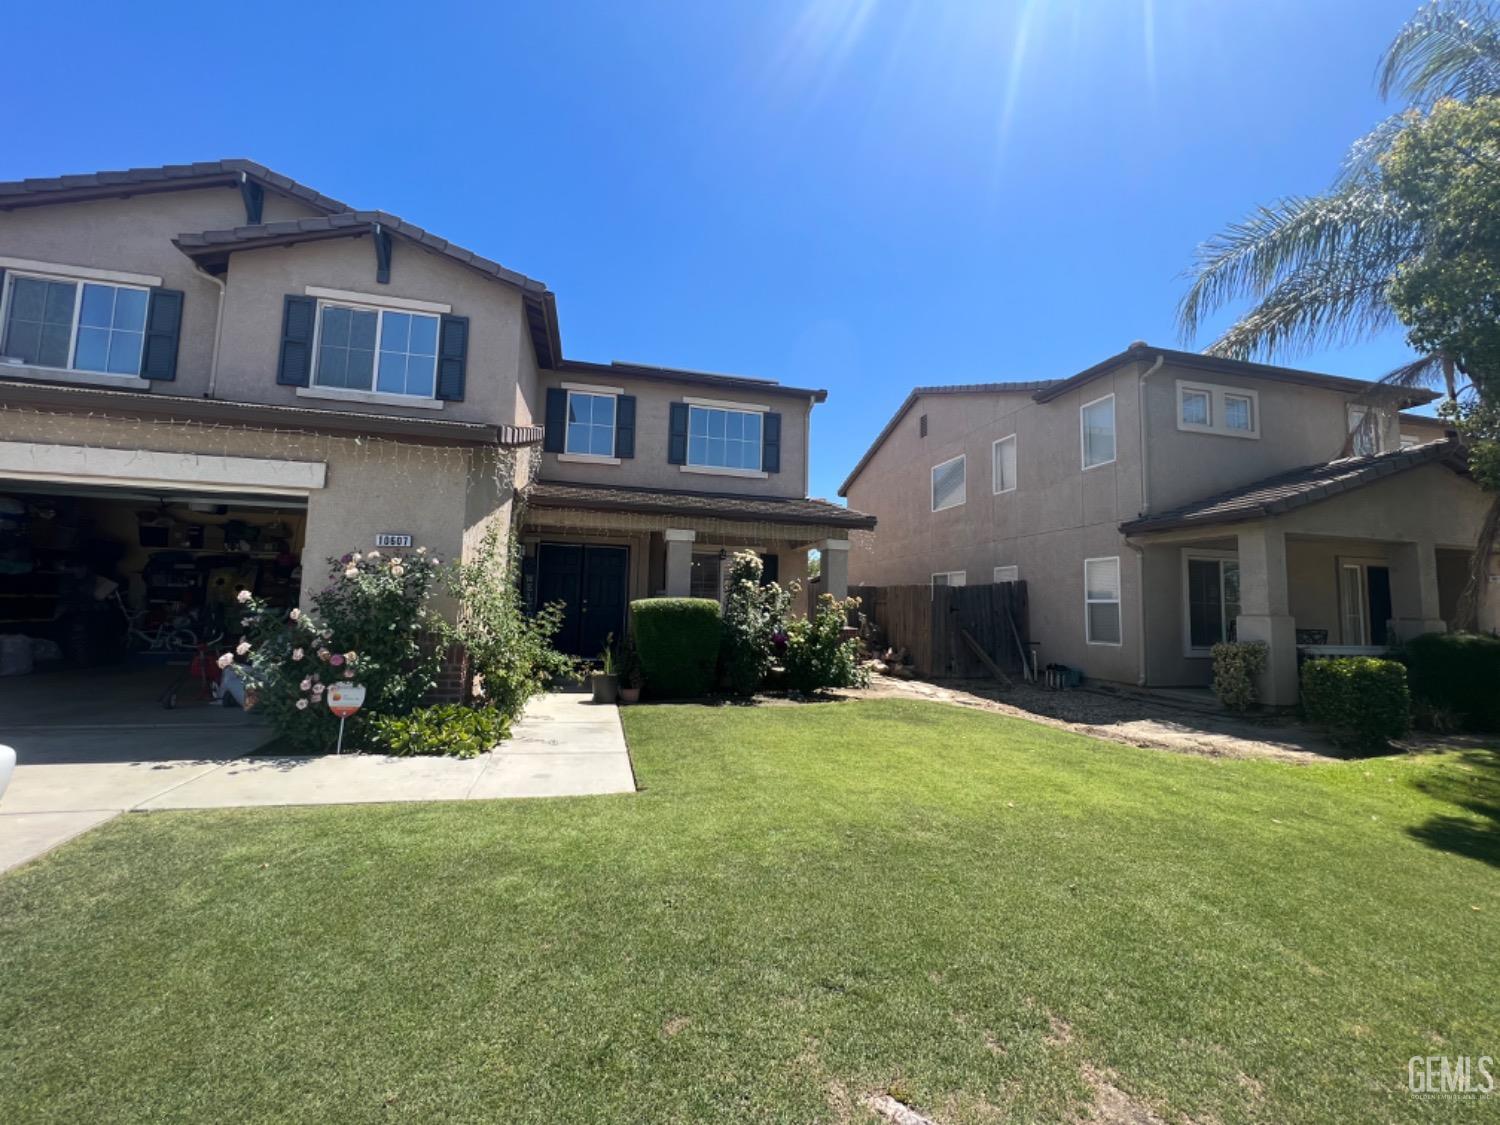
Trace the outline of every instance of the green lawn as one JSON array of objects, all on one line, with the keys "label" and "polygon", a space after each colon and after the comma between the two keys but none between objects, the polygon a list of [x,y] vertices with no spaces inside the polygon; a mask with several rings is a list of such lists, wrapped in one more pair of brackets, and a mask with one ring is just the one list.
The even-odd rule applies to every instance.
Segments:
[{"label": "green lawn", "polygon": [[0,881],[0,1121],[861,1121],[863,1096],[886,1090],[942,1121],[1065,1120],[1088,1103],[1083,1073],[1100,1073],[1169,1120],[1309,1122],[1496,1119],[1500,1100],[1419,1099],[1405,1089],[1412,1054],[1500,1055],[1500,758],[1484,751],[1301,767],[1269,762],[1221,762],[1140,750],[936,703],[877,702],[769,707],[649,707],[624,711],[642,794],[577,800],[129,815]]}]

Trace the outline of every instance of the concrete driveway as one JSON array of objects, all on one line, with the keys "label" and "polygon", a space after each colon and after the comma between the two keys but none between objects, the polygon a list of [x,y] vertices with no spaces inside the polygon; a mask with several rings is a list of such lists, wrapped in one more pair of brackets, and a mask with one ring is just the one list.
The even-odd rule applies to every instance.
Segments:
[{"label": "concrete driveway", "polygon": [[353,754],[307,758],[255,756],[251,752],[268,740],[268,730],[253,723],[253,715],[173,711],[153,726],[62,722],[3,724],[4,737],[17,750],[18,762],[12,783],[0,802],[0,871],[18,865],[123,812],[176,809],[571,796],[634,792],[634,779],[616,707],[593,705],[584,693],[552,693],[535,698],[507,741],[490,753],[468,760]]}]

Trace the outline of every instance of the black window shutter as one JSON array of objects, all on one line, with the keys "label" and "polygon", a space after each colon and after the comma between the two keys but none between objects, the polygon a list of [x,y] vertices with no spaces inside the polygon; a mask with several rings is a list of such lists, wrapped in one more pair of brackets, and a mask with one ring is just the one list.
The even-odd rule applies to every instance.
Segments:
[{"label": "black window shutter", "polygon": [[763,564],[763,570],[761,578],[761,585],[767,585],[779,581],[779,556],[775,554],[762,554],[760,557]]},{"label": "black window shutter", "polygon": [[463,401],[465,393],[466,370],[469,330],[469,321],[468,317],[445,315],[441,319],[436,398],[446,401]]},{"label": "black window shutter", "polygon": [[312,365],[312,352],[316,315],[316,300],[310,296],[286,295],[284,299],[283,325],[277,377],[277,382],[282,385],[305,386],[309,384]]},{"label": "black window shutter", "polygon": [[635,396],[621,395],[616,398],[615,457],[625,459],[634,458],[634,445],[636,406]]},{"label": "black window shutter", "polygon": [[688,429],[689,407],[687,403],[673,402],[670,406],[669,429],[668,460],[669,464],[682,465],[687,464]]},{"label": "black window shutter", "polygon": [[141,377],[152,380],[169,381],[175,380],[184,294],[180,291],[162,288],[152,288],[148,303],[141,368]]},{"label": "black window shutter", "polygon": [[763,415],[763,441],[762,470],[768,473],[776,473],[780,471],[781,427],[781,414],[773,412],[769,412]]},{"label": "black window shutter", "polygon": [[560,453],[565,452],[566,426],[567,391],[561,388],[547,388],[543,452]]}]

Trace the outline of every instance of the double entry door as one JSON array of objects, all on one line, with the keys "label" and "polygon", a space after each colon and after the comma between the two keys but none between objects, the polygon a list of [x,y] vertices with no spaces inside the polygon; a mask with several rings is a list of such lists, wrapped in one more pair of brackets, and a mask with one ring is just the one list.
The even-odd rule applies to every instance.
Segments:
[{"label": "double entry door", "polygon": [[562,627],[553,643],[561,652],[584,657],[598,657],[611,633],[617,647],[625,635],[628,595],[628,548],[615,546],[542,543],[538,550],[538,605],[559,601],[566,607]]}]

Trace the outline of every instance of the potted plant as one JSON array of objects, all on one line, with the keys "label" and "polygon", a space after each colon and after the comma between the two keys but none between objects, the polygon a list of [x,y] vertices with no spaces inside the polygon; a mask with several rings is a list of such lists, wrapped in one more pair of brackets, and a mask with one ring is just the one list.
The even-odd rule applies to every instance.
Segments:
[{"label": "potted plant", "polygon": [[607,635],[605,645],[600,655],[600,670],[592,674],[592,697],[594,703],[613,704],[617,702],[619,690],[619,680],[613,648],[613,633]]},{"label": "potted plant", "polygon": [[620,677],[621,685],[618,692],[622,703],[633,704],[639,701],[644,679],[638,653],[632,636],[623,646],[620,662]]}]

